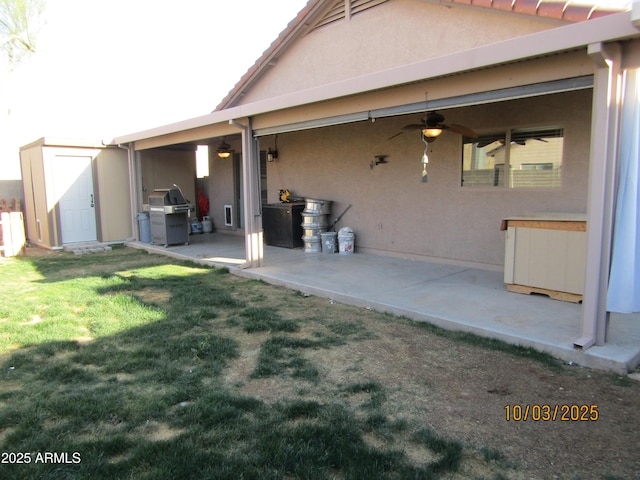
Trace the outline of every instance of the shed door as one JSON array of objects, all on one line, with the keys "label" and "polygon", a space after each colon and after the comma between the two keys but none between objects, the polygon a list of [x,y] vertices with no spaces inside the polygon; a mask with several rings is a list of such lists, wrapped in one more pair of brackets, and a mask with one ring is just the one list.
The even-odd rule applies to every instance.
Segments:
[{"label": "shed door", "polygon": [[53,164],[54,188],[56,197],[58,201],[58,209],[60,217],[61,233],[62,244],[93,241],[97,240],[96,228],[95,203],[91,163],[93,158],[87,156],[56,156]]}]

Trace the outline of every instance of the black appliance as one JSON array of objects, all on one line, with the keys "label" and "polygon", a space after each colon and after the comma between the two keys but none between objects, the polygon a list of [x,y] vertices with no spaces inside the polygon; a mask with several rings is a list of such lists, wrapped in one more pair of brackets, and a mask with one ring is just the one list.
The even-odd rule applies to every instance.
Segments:
[{"label": "black appliance", "polygon": [[303,247],[302,233],[302,212],[305,207],[305,202],[301,203],[290,203],[268,204],[262,205],[264,240],[267,245],[289,248]]}]

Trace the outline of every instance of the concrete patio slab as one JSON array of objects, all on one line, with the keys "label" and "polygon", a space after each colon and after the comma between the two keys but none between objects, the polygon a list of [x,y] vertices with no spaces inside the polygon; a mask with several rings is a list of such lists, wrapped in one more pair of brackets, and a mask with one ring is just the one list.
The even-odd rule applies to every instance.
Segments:
[{"label": "concrete patio slab", "polygon": [[640,364],[640,314],[625,315],[611,314],[607,344],[583,350],[574,348],[573,342],[581,336],[581,305],[551,299],[547,296],[512,293],[506,290],[502,273],[409,259],[370,254],[356,253],[351,255],[307,253],[302,250],[265,246],[263,266],[259,268],[239,269],[245,258],[244,237],[224,234],[205,234],[190,236],[190,244],[167,248],[134,242],[130,246],[210,265],[228,266],[232,273],[348,304],[428,322],[447,329],[466,331],[543,351],[568,362],[623,374],[633,370]]}]

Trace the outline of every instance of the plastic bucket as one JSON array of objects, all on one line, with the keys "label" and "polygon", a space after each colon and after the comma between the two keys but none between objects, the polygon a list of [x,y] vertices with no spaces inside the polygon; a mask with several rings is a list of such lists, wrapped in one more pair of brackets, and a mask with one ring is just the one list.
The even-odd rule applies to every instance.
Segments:
[{"label": "plastic bucket", "polygon": [[138,222],[140,242],[145,243],[151,243],[151,238],[150,217],[148,212],[141,212],[137,214],[136,218]]},{"label": "plastic bucket", "polygon": [[201,234],[203,230],[202,229],[202,223],[196,219],[194,219],[191,224],[191,233],[194,234]]},{"label": "plastic bucket", "polygon": [[339,253],[342,254],[352,254],[354,251],[355,236],[352,229],[349,227],[342,227],[338,233]]},{"label": "plastic bucket", "polygon": [[336,253],[337,249],[337,238],[338,234],[335,232],[325,232],[321,234],[322,252],[327,254],[331,254]]},{"label": "plastic bucket", "polygon": [[203,233],[212,233],[213,229],[213,225],[211,220],[209,216],[204,216],[202,222],[202,229]]}]

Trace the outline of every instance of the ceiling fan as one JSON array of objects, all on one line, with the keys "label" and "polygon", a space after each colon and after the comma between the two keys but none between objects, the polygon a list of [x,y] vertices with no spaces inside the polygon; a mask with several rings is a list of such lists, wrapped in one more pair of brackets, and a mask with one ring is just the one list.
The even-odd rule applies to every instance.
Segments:
[{"label": "ceiling fan", "polygon": [[412,124],[402,127],[401,131],[389,138],[390,140],[403,133],[417,130],[421,130],[423,136],[427,143],[430,143],[436,140],[439,135],[445,130],[472,138],[478,138],[478,134],[468,127],[457,124],[444,124],[445,117],[439,113],[434,111],[428,113],[422,123],[418,124]]},{"label": "ceiling fan", "polygon": [[433,142],[441,135],[444,130],[449,130],[452,132],[472,138],[478,138],[478,134],[471,129],[465,126],[457,124],[444,124],[445,116],[434,111],[427,114],[422,124],[412,124],[404,126],[401,131],[389,138],[390,140],[405,132],[409,132],[418,130],[421,131],[421,138],[425,145],[425,149],[421,161],[423,167],[422,172],[422,177],[421,182],[428,183],[427,163],[428,165],[428,144]]}]

